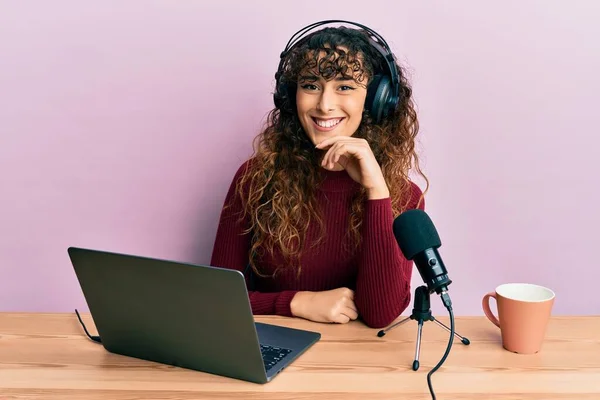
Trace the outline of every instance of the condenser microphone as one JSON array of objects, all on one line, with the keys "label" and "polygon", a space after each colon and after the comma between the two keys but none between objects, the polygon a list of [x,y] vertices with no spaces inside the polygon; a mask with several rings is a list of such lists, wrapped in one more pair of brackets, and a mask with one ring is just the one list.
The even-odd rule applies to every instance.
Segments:
[{"label": "condenser microphone", "polygon": [[438,295],[447,291],[448,287],[452,282],[449,278],[446,269],[437,249],[441,246],[441,241],[434,225],[427,213],[419,209],[411,209],[401,214],[394,220],[393,229],[396,240],[400,248],[406,259],[413,260],[417,268],[422,279],[427,286],[430,293],[436,292]]},{"label": "condenser microphone", "polygon": [[[428,386],[433,400],[436,400],[431,381],[431,376],[443,364],[451,349],[454,336],[458,336],[466,346],[470,343],[468,339],[462,337],[455,332],[455,323],[451,300],[447,290],[452,281],[449,279],[447,271],[437,249],[441,246],[441,241],[434,225],[430,218],[423,210],[413,209],[405,212],[396,217],[393,224],[393,231],[397,242],[406,259],[413,260],[426,287],[422,286],[421,297],[426,297],[427,305],[429,305],[429,294],[434,292],[438,294],[449,313],[450,321],[450,328],[444,327],[450,331],[449,341],[445,352],[442,358],[434,368],[427,375]],[[418,350],[420,345],[420,329],[417,345]],[[433,318],[429,312],[428,316],[441,325],[438,320]],[[419,292],[415,292],[415,303]],[[415,306],[413,313],[418,310]],[[421,319],[418,324],[423,324]]]}]

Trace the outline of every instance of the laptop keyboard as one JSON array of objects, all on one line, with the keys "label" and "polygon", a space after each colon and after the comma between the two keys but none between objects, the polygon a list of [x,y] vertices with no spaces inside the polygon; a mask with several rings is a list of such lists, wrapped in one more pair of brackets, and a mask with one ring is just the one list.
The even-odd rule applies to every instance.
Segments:
[{"label": "laptop keyboard", "polygon": [[292,350],[284,348],[266,345],[261,344],[260,346],[263,360],[264,362],[266,371],[268,371],[275,365],[290,353]]}]

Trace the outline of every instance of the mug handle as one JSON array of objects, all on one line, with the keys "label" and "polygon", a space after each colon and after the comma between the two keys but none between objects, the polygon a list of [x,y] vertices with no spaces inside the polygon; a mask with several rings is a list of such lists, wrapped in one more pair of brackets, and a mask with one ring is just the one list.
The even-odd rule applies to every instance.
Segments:
[{"label": "mug handle", "polygon": [[483,310],[487,318],[494,324],[498,327],[500,327],[500,325],[499,321],[493,313],[490,308],[489,300],[492,296],[496,301],[497,303],[496,293],[492,292],[485,294],[482,300],[482,304]]}]

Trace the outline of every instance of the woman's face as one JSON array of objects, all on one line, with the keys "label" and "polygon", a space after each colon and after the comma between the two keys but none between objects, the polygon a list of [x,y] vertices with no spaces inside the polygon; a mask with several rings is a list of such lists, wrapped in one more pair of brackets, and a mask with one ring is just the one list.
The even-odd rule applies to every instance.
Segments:
[{"label": "woman's face", "polygon": [[[316,71],[307,70],[302,73],[298,80],[296,95],[297,110],[299,119],[306,134],[315,145],[327,138],[335,136],[352,136],[360,125],[367,92],[366,87],[366,76],[363,82],[358,83],[353,79],[339,75],[333,79],[327,81],[316,73]],[[357,79],[360,70],[354,75]]]}]

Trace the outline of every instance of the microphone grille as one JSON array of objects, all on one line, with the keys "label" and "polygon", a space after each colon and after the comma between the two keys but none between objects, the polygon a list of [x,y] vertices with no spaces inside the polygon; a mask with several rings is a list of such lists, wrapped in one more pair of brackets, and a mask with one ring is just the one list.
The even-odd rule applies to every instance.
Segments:
[{"label": "microphone grille", "polygon": [[441,241],[434,225],[429,216],[423,211],[419,209],[411,209],[401,214],[394,220],[393,229],[396,240],[402,252],[407,259],[412,260],[415,255],[429,248],[436,248],[441,246]]}]

